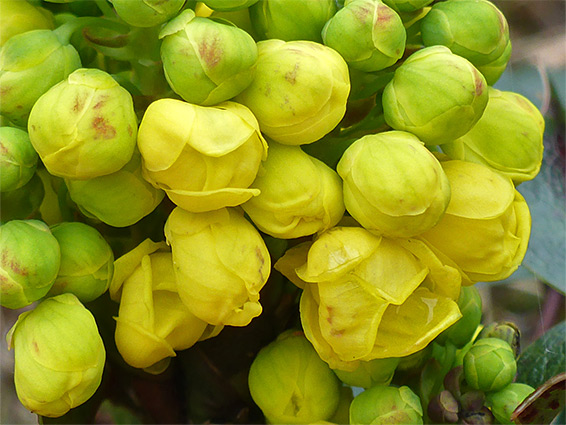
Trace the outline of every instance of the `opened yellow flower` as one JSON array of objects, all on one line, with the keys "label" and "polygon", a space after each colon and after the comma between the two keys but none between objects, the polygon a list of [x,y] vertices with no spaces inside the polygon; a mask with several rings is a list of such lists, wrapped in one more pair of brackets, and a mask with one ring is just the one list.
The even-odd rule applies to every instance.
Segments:
[{"label": "opened yellow flower", "polygon": [[270,256],[266,246],[258,231],[244,217],[241,209],[223,209],[202,213],[191,213],[176,207],[169,217],[165,225],[165,234],[168,242],[171,246],[179,294],[183,302],[195,316],[213,325],[245,326],[262,313],[262,307],[259,302],[259,292],[266,283],[271,267]]},{"label": "opened yellow flower", "polygon": [[308,242],[292,248],[276,263],[274,267],[304,289],[300,303],[301,319],[305,333],[323,360],[329,363],[331,368],[352,371],[358,367],[360,361],[369,361],[373,359],[406,356],[422,349],[441,332],[459,319],[461,314],[455,301],[459,294],[461,279],[459,270],[438,257],[423,242],[412,239],[391,239],[374,235],[360,227],[335,227],[321,235],[312,244]]},{"label": "opened yellow flower", "polygon": [[530,235],[531,219],[527,203],[513,185],[511,179],[496,172],[484,165],[457,160],[441,162],[452,188],[452,197],[444,216],[437,225],[420,236],[456,263],[471,281],[493,281],[505,279],[517,269],[525,255]]},{"label": "opened yellow flower", "polygon": [[267,155],[267,145],[259,130],[257,121],[252,113],[245,106],[232,102],[225,102],[213,107],[200,106],[173,99],[161,99],[152,103],[146,111],[141,123],[138,136],[138,146],[143,158],[144,175],[155,186],[165,190],[170,199],[179,206],[191,212],[199,212],[215,210],[228,206],[238,206],[260,192],[256,189],[248,188],[255,178],[262,160]]},{"label": "opened yellow flower", "polygon": [[216,335],[222,328],[215,328],[194,316],[182,302],[177,291],[177,285],[171,253],[164,242],[155,243],[148,239],[115,261],[115,273],[110,289],[112,299],[120,303],[116,326],[115,339],[118,350],[126,362],[134,367],[142,368],[152,373],[160,373],[166,369],[172,357],[176,356],[175,351],[189,348],[199,340]]}]

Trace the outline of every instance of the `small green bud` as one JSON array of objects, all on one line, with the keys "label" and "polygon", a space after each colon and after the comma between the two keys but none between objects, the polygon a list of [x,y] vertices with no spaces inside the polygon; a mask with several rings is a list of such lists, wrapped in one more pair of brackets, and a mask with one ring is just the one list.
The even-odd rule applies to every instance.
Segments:
[{"label": "small green bud", "polygon": [[405,50],[406,32],[401,19],[395,11],[379,0],[354,0],[349,2],[330,19],[326,23],[322,31],[322,36],[324,44],[338,51],[344,58],[350,67],[366,72],[371,72],[381,70],[395,64],[402,56]]},{"label": "small green bud", "polygon": [[24,307],[43,297],[50,289],[57,275],[60,264],[60,249],[57,241],[45,223],[37,220],[12,220],[0,226],[0,287],[1,291],[0,304],[5,307],[15,309]]},{"label": "small green bud", "polygon": [[120,170],[111,174],[87,180],[76,180],[64,179],[70,196],[85,216],[96,219],[115,227],[126,227],[134,224],[152,212],[160,203],[165,195],[163,191],[154,187],[142,176],[141,161],[141,154],[136,150],[132,156],[131,160]]},{"label": "small green bud", "polygon": [[[80,58],[75,48],[69,44],[64,44],[60,41],[55,32],[48,30],[33,30],[12,37],[3,45],[0,51],[0,91],[2,98],[0,105],[0,113],[19,126],[26,126],[31,109],[39,98],[53,86],[63,80],[72,72],[81,66]],[[56,101],[48,106],[53,107]]]},{"label": "small green bud", "polygon": [[432,46],[420,50],[414,53],[396,70],[393,78],[385,88],[382,100],[385,120],[393,129],[411,132],[428,145],[443,144],[454,140],[468,132],[482,116],[488,101],[487,85],[484,77],[468,60],[452,53],[446,46]]},{"label": "small green bud", "polygon": [[[484,65],[491,64],[506,54],[506,50],[509,43],[509,28],[505,16],[493,3],[487,0],[450,0],[434,4],[430,11],[422,21],[421,28],[422,38],[425,46],[442,45],[447,46],[454,53],[467,59],[478,68]],[[488,84],[492,84],[496,81],[489,81]]]},{"label": "small green bud", "polygon": [[193,10],[187,9],[167,24],[160,32],[159,38],[163,40],[161,47],[161,56],[166,78],[173,90],[188,102],[200,105],[214,105],[230,99],[242,92],[253,81],[258,53],[256,43],[250,35],[238,27],[201,17],[195,17]]},{"label": "small green bud", "polygon": [[311,423],[328,420],[334,413],[338,407],[340,396],[340,385],[338,380],[327,364],[319,358],[317,353],[301,331],[287,331],[279,336],[276,340],[261,350],[254,360],[249,371],[248,382],[251,395],[255,403],[259,406],[270,423]]},{"label": "small green bud", "polygon": [[11,220],[25,219],[30,217],[39,210],[45,195],[44,187],[41,178],[36,174],[23,186],[14,190],[0,193],[0,221],[5,223]]},{"label": "small green bud", "polygon": [[326,230],[338,224],[344,213],[341,181],[336,172],[322,162],[302,151],[300,147],[282,145],[271,141],[269,145],[268,156],[251,187],[259,190],[259,195],[252,198],[241,206],[260,230],[276,238],[290,239],[309,235]]},{"label": "small green bud", "polygon": [[136,144],[137,122],[131,95],[123,88],[107,73],[98,69],[83,69],[75,71],[65,80],[53,87],[36,102],[30,114],[28,128],[30,140],[49,172],[60,177],[76,179],[88,179],[112,173],[123,167],[131,158]]},{"label": "small green bud", "polygon": [[332,0],[262,0],[253,5],[249,10],[252,25],[260,39],[277,39],[286,41],[303,40],[322,42],[321,32],[326,22],[336,13],[336,3]]},{"label": "small green bud", "polygon": [[508,343],[513,350],[516,359],[520,353],[520,339],[521,335],[520,330],[513,322],[496,322],[488,325],[482,329],[478,336],[478,339],[485,338],[498,338]]},{"label": "small green bud", "polygon": [[507,342],[496,338],[484,338],[476,341],[464,357],[463,362],[465,381],[473,388],[485,391],[497,391],[503,388],[512,382],[515,376],[517,370],[517,366],[512,349]]},{"label": "small green bud", "polygon": [[59,243],[61,251],[61,263],[57,278],[47,296],[58,295],[64,293],[73,293],[82,302],[89,302],[97,298],[107,290],[112,278],[114,257],[112,250],[107,242],[96,229],[80,222],[66,222],[52,226],[51,231]]},{"label": "small green bud", "polygon": [[428,5],[434,1],[432,0],[384,0],[384,3],[398,12],[413,12],[422,8]]},{"label": "small green bud", "polygon": [[164,23],[176,15],[180,11],[186,0],[141,0],[137,1],[127,0],[110,0],[113,5],[115,10],[119,17],[132,26],[139,27],[150,27]]},{"label": "small green bud", "polygon": [[35,309],[21,314],[7,336],[8,346],[14,349],[15,363],[14,378],[17,395],[24,406],[34,413],[48,417],[60,417],[72,408],[82,404],[92,396],[100,384],[106,358],[105,349],[93,316],[73,294],[63,294],[43,301]]},{"label": "small green bud", "polygon": [[450,392],[446,390],[443,390],[432,399],[429,403],[427,411],[430,419],[435,423],[443,424],[452,423],[457,423],[459,418],[458,414],[459,412],[459,406],[458,402]]},{"label": "small green bud", "polygon": [[479,292],[475,286],[462,286],[458,301],[458,305],[463,317],[448,329],[438,336],[436,342],[441,343],[449,342],[460,348],[464,347],[473,337],[480,322],[482,317],[482,301]]},{"label": "small green bud", "polygon": [[15,35],[38,29],[45,29],[49,30],[54,28],[54,20],[52,14],[45,9],[32,5],[29,1],[15,0],[0,0],[2,12],[0,15],[0,47],[9,39]]},{"label": "small green bud", "polygon": [[494,85],[499,79],[505,70],[510,59],[512,51],[512,45],[510,40],[506,46],[504,53],[498,58],[489,64],[477,66],[477,69],[483,74],[487,81],[488,85]]},{"label": "small green bud", "polygon": [[399,363],[400,358],[384,358],[367,361],[360,361],[358,367],[353,371],[344,371],[337,369],[333,370],[341,381],[347,385],[365,388],[370,388],[376,385],[389,385],[395,373],[396,368]]},{"label": "small green bud", "polygon": [[337,166],[337,171],[343,180],[345,205],[350,214],[363,226],[373,233],[397,237],[410,237],[420,234],[436,225],[444,213],[450,200],[450,184],[439,162],[417,137],[410,133],[398,131],[391,131],[382,133],[364,136],[348,147]]},{"label": "small green bud", "polygon": [[520,383],[511,383],[499,391],[490,393],[487,394],[487,403],[496,419],[502,424],[514,424],[515,422],[511,421],[511,415],[515,410],[535,389],[526,384]]},{"label": "small green bud", "polygon": [[545,122],[541,112],[525,97],[517,93],[506,91],[501,91],[489,87],[489,100],[483,115],[473,128],[463,136],[453,142],[443,145],[442,150],[453,159],[460,159],[485,165],[511,178],[515,184],[533,179],[538,173],[542,164],[543,152],[543,138]]},{"label": "small green bud", "polygon": [[25,131],[11,127],[0,127],[0,192],[12,191],[21,187],[28,183],[34,174],[37,167],[38,157],[31,143],[28,135]]},{"label": "small green bud", "polygon": [[423,424],[423,413],[419,397],[407,386],[397,387],[377,385],[361,393],[355,397],[350,406],[350,424],[371,424],[375,425],[396,424]]},{"label": "small green bud", "polygon": [[203,0],[203,3],[210,8],[216,11],[221,11],[225,12],[241,10],[249,7],[259,1],[257,0]]}]

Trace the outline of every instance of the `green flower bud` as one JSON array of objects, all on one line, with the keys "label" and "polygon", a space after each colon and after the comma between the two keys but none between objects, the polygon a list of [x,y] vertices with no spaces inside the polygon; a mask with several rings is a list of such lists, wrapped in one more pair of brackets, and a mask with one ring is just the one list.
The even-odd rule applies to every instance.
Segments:
[{"label": "green flower bud", "polygon": [[296,238],[324,231],[336,225],[343,216],[344,208],[342,197],[342,184],[336,172],[320,161],[306,154],[297,146],[288,146],[274,143],[270,143],[268,156],[251,188],[259,189],[260,193],[241,206],[260,230],[274,237],[287,239]]},{"label": "green flower bud", "polygon": [[227,102],[211,107],[200,106],[173,99],[159,99],[148,107],[141,122],[138,140],[138,146],[143,157],[143,165],[144,177],[157,187],[164,189],[171,200],[188,211],[199,212],[216,210],[229,206],[236,206],[259,194],[257,189],[248,188],[256,177],[262,160],[267,156],[267,144],[259,130],[257,120],[248,108],[236,102]]},{"label": "green flower bud", "polygon": [[37,167],[38,156],[31,143],[28,135],[25,131],[11,127],[0,127],[0,192],[12,191],[21,187],[28,183],[34,174]]},{"label": "green flower bud", "polygon": [[100,385],[106,357],[105,349],[93,316],[73,294],[64,294],[44,300],[35,309],[21,314],[7,336],[8,345],[14,349],[15,361],[14,379],[17,395],[24,406],[34,413],[48,417],[60,417],[71,409],[80,405],[89,399]]},{"label": "green flower bud", "polygon": [[480,118],[488,102],[488,93],[485,79],[477,69],[467,60],[454,54],[445,46],[434,46],[422,49],[414,53],[396,70],[392,81],[388,83],[383,94],[383,105],[385,121],[394,129],[412,132],[427,144],[434,145],[452,141],[468,132]]},{"label": "green flower bud", "polygon": [[489,99],[484,114],[472,129],[463,136],[453,142],[442,146],[443,151],[452,159],[458,159],[483,164],[512,179],[515,184],[533,179],[539,172],[543,156],[543,137],[545,122],[541,113],[528,99],[519,94],[512,92],[501,91],[489,87]]},{"label": "green flower bud", "polygon": [[390,358],[376,359],[369,361],[363,361],[359,362],[359,366],[353,371],[344,371],[337,369],[333,371],[344,384],[357,387],[370,388],[376,385],[389,385],[392,379],[400,359],[401,358]]},{"label": "green flower bud", "polygon": [[502,424],[507,424],[511,425],[515,423],[511,419],[511,415],[515,410],[535,389],[526,384],[520,383],[511,383],[502,389],[496,392],[487,393],[487,403],[498,422]]},{"label": "green flower bud", "polygon": [[513,322],[494,322],[484,327],[478,335],[478,339],[485,338],[498,338],[508,343],[513,350],[516,359],[520,353],[520,330]]},{"label": "green flower bud", "polygon": [[337,166],[337,171],[344,181],[344,200],[347,210],[360,224],[373,233],[399,237],[409,237],[417,235],[431,228],[440,220],[450,201],[450,186],[439,162],[417,137],[409,133],[396,131],[382,133],[364,136],[348,147]]},{"label": "green flower bud", "polygon": [[68,78],[50,89],[35,103],[29,118],[28,129],[31,142],[50,173],[60,177],[75,179],[88,179],[112,173],[123,167],[131,158],[136,144],[137,122],[131,95],[123,88],[107,73],[98,69],[79,69],[68,76]]},{"label": "green flower bud", "polygon": [[517,366],[512,348],[505,341],[495,338],[484,338],[476,341],[466,354],[463,361],[464,375],[467,383],[473,388],[485,391],[498,391],[511,383],[515,376],[517,370]]},{"label": "green flower bud", "polygon": [[495,423],[495,419],[493,415],[489,409],[484,406],[479,411],[475,411],[463,412],[461,416],[461,425],[490,425]]},{"label": "green flower bud", "polygon": [[443,390],[430,401],[428,405],[427,412],[430,419],[435,423],[441,424],[448,423],[457,423],[458,421],[459,406],[458,402],[452,394],[452,393],[446,390]]},{"label": "green flower bud", "polygon": [[[69,44],[64,44],[60,41],[55,32],[48,30],[34,30],[14,36],[3,45],[0,51],[0,91],[2,98],[0,105],[0,113],[19,126],[26,126],[30,112],[38,99],[53,86],[63,80],[71,73],[81,66],[80,58],[75,48]],[[49,107],[55,106],[57,102],[53,102]]]},{"label": "green flower bud", "polygon": [[434,1],[432,0],[383,0],[385,4],[392,8],[398,12],[413,12],[422,8],[428,5]]},{"label": "green flower bud", "polygon": [[110,0],[118,16],[130,25],[136,27],[152,27],[164,23],[176,15],[180,11],[186,0]]},{"label": "green flower bud", "polygon": [[5,223],[11,220],[25,219],[30,217],[39,210],[45,195],[44,187],[41,178],[36,174],[23,186],[14,190],[0,193],[0,222]]},{"label": "green flower bud", "polygon": [[487,81],[488,85],[494,85],[499,79],[505,70],[510,59],[512,51],[512,45],[510,40],[506,46],[504,53],[500,57],[489,64],[477,66],[477,69],[483,74]]},{"label": "green flower bud", "polygon": [[350,408],[350,424],[372,424],[376,425],[395,424],[423,424],[423,413],[419,397],[407,386],[397,387],[377,385],[357,395],[352,402]]},{"label": "green flower bud", "polygon": [[0,226],[0,285],[1,293],[0,302],[2,306],[13,309],[22,308],[45,296],[55,281],[60,265],[60,249],[57,241],[45,223],[37,220],[12,220]]},{"label": "green flower bud", "polygon": [[80,222],[64,222],[51,227],[51,232],[60,244],[61,262],[59,271],[56,279],[47,296],[58,295],[64,293],[72,293],[83,303],[92,301],[104,293],[108,288],[112,277],[114,256],[111,247],[96,229]]},{"label": "green flower bud", "polygon": [[322,37],[326,45],[338,51],[351,67],[366,72],[371,72],[381,70],[394,64],[401,58],[405,50],[406,32],[401,19],[395,11],[379,0],[354,0],[349,2],[330,19],[326,23],[322,31]]},{"label": "green flower bud", "polygon": [[163,39],[161,47],[161,56],[166,78],[173,90],[188,102],[201,105],[213,105],[229,100],[244,90],[253,80],[258,53],[256,44],[252,37],[242,29],[206,18],[196,17],[192,10],[187,9],[167,24],[160,32],[159,38]]},{"label": "green flower bud", "polygon": [[249,390],[254,401],[261,409],[269,423],[302,424],[328,420],[334,413],[338,407],[340,396],[340,383],[328,365],[319,358],[317,353],[301,331],[287,331],[259,352],[251,365],[248,377]]},{"label": "green flower bud", "polygon": [[[444,2],[436,3],[422,21],[421,28],[422,39],[425,46],[442,45],[447,46],[454,53],[467,59],[477,68],[483,65],[491,64],[505,54],[509,41],[509,27],[504,15],[493,3],[487,0],[450,0]],[[494,84],[489,80],[488,84]]]},{"label": "green flower bud", "polygon": [[237,101],[249,107],[257,118],[261,131],[275,141],[283,144],[296,145],[307,144],[318,140],[335,128],[346,112],[346,103],[350,88],[348,69],[346,62],[337,52],[326,46],[311,41],[294,41],[288,42],[272,39],[258,43],[259,56],[254,81],[241,94],[236,97]]},{"label": "green flower bud", "polygon": [[203,0],[203,3],[210,8],[216,11],[234,11],[244,9],[255,4],[259,0]]},{"label": "green flower bud", "polygon": [[448,329],[438,336],[436,342],[443,344],[448,341],[459,348],[464,347],[473,337],[481,321],[482,315],[482,301],[479,292],[475,286],[462,286],[458,301],[458,305],[463,317]]},{"label": "green flower bud", "polygon": [[6,41],[15,35],[38,29],[45,29],[50,30],[54,28],[54,20],[52,14],[45,9],[33,5],[27,1],[17,0],[0,0],[2,12],[0,15],[0,46],[4,45]]},{"label": "green flower bud", "polygon": [[249,10],[251,22],[255,31],[261,40],[276,39],[287,41],[300,40],[307,40],[322,43],[321,31],[325,24],[336,12],[336,3],[332,0],[311,0],[307,1],[297,0],[262,0],[253,5]]},{"label": "green flower bud", "polygon": [[267,281],[271,268],[271,262],[269,252],[258,231],[244,217],[241,209],[227,208],[201,213],[191,213],[176,207],[167,220],[164,231],[171,248],[180,297],[183,302],[195,316],[213,325],[245,326],[262,313],[259,293]]},{"label": "green flower bud", "polygon": [[85,216],[96,219],[115,227],[126,227],[134,224],[152,212],[160,203],[163,199],[165,194],[162,190],[154,187],[142,177],[141,156],[138,151],[135,151],[130,161],[120,170],[111,174],[87,180],[65,180],[70,196]]}]

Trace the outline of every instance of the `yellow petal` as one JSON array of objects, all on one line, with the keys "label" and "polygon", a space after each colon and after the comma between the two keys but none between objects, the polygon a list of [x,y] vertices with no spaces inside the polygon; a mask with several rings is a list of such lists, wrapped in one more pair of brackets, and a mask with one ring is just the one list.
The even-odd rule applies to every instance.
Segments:
[{"label": "yellow petal", "polygon": [[295,246],[287,250],[283,256],[275,263],[274,268],[282,274],[299,288],[304,289],[306,283],[297,276],[296,269],[298,268],[307,262],[307,255],[309,250],[312,245],[312,241],[308,241]]},{"label": "yellow petal", "polygon": [[370,360],[376,358],[403,357],[414,353],[424,348],[440,333],[454,323],[462,316],[456,302],[447,298],[434,294],[425,288],[418,288],[407,300],[404,304],[398,306],[390,305],[383,316],[377,333],[377,337],[372,352],[365,360]]}]

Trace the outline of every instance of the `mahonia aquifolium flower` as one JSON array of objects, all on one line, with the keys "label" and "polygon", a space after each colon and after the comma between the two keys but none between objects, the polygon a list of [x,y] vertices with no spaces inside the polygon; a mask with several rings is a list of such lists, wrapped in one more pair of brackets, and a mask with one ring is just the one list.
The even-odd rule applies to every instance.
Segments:
[{"label": "mahonia aquifolium flower", "polygon": [[56,279],[60,266],[61,256],[59,244],[45,223],[38,220],[12,220],[0,226],[0,288],[1,292],[0,301],[2,306],[13,309],[21,308],[29,305],[46,295]]},{"label": "mahonia aquifolium flower", "polygon": [[[451,199],[444,215],[437,225],[419,236],[458,265],[467,281],[493,281],[505,279],[515,271],[523,260],[528,244],[531,227],[531,218],[528,206],[521,194],[516,190],[510,178],[502,175],[483,165],[457,160],[440,161],[451,185]],[[453,235],[463,235],[458,238]]]},{"label": "mahonia aquifolium flower", "polygon": [[344,58],[350,67],[366,72],[372,72],[381,70],[395,64],[402,56],[405,50],[406,34],[405,28],[401,19],[395,11],[379,0],[355,0],[346,2],[344,7],[328,20],[323,29],[322,34],[324,44],[338,51]]},{"label": "mahonia aquifolium flower", "polygon": [[281,40],[269,39],[258,43],[259,56],[254,80],[235,100],[249,107],[257,118],[261,131],[269,138],[279,143],[293,145],[309,144],[321,138],[335,128],[346,112],[346,103],[350,89],[348,67],[343,58],[334,50],[321,44],[309,41],[295,41],[285,42]]},{"label": "mahonia aquifolium flower", "polygon": [[110,287],[110,295],[113,300],[120,303],[119,312],[116,321],[115,341],[119,352],[128,364],[155,374],[163,372],[168,366],[171,358],[176,356],[175,351],[187,349],[200,340],[216,335],[223,328],[210,326],[205,322],[193,315],[180,299],[171,252],[164,242],[155,243],[148,239],[116,260],[114,277]]},{"label": "mahonia aquifolium flower", "polygon": [[267,157],[267,144],[260,132],[257,121],[248,108],[235,102],[226,102],[210,107],[200,106],[173,99],[161,99],[152,103],[145,112],[139,129],[138,146],[142,156],[144,176],[156,187],[163,189],[174,203],[191,212],[204,212],[241,204],[259,193],[258,189],[249,188],[257,175],[261,161]]},{"label": "mahonia aquifolium flower", "polygon": [[247,32],[235,26],[198,16],[190,9],[186,9],[164,26],[159,35],[162,40],[161,53],[165,75],[173,90],[188,102],[208,106],[229,100],[244,90],[253,81],[258,54],[256,43]]},{"label": "mahonia aquifolium flower", "polygon": [[106,356],[104,345],[93,316],[73,294],[62,294],[45,300],[32,310],[22,313],[7,336],[8,346],[14,349],[15,366],[14,373],[15,388],[19,399],[26,408],[39,415],[49,417],[59,417],[88,400],[95,392],[101,382]]},{"label": "mahonia aquifolium flower", "polygon": [[260,407],[269,423],[276,423],[301,424],[329,420],[337,409],[340,398],[340,383],[330,368],[318,357],[317,353],[301,331],[288,330],[259,352],[251,365],[248,377],[248,382],[251,395],[255,403]]},{"label": "mahonia aquifolium flower", "polygon": [[448,205],[450,198],[450,184],[439,162],[417,137],[410,133],[399,131],[390,131],[362,137],[347,148],[337,166],[337,171],[344,181],[344,200],[347,210],[360,224],[373,233],[396,237],[410,237],[415,236],[433,227],[441,218]]},{"label": "mahonia aquifolium flower", "polygon": [[132,96],[107,73],[101,70],[92,68],[81,68],[70,74],[67,78],[48,90],[34,105],[29,117],[28,130],[31,142],[49,172],[54,175],[65,178],[84,180],[110,174],[117,171],[129,162],[136,146],[137,120],[134,110]]},{"label": "mahonia aquifolium flower", "polygon": [[214,325],[246,326],[263,311],[259,300],[259,293],[266,282],[271,270],[270,254],[258,231],[244,217],[241,209],[229,208],[200,213],[191,213],[180,208],[175,208],[168,218],[164,230],[168,243],[171,247],[180,298],[193,314],[208,323]]},{"label": "mahonia aquifolium flower", "polygon": [[260,194],[242,205],[243,209],[260,230],[276,238],[291,239],[309,235],[326,230],[338,224],[344,213],[344,205],[342,197],[342,183],[336,172],[322,162],[302,151],[300,147],[282,145],[271,141],[267,159],[261,166],[258,176],[250,187],[259,190]]},{"label": "mahonia aquifolium flower", "polygon": [[334,369],[353,371],[359,366],[360,361],[369,361],[377,358],[404,357],[422,349],[442,331],[457,321],[462,316],[455,301],[460,291],[461,276],[456,268],[440,259],[422,242],[412,239],[393,239],[377,236],[362,228],[337,226],[323,233],[313,242],[306,242],[292,248],[275,264],[275,268],[304,290],[300,302],[301,321],[306,335],[322,358]]}]

